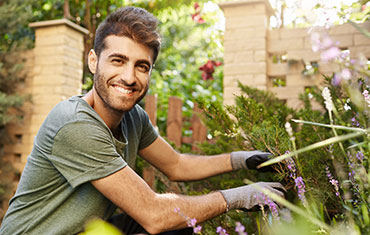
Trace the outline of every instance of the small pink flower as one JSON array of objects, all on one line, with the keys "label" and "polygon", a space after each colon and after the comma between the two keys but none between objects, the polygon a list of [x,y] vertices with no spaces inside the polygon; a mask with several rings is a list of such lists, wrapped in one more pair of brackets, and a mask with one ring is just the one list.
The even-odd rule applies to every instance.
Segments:
[{"label": "small pink flower", "polygon": [[203,227],[199,225],[193,228],[193,232],[196,234],[199,234],[201,232],[202,228]]},{"label": "small pink flower", "polygon": [[348,68],[344,68],[341,72],[341,77],[346,80],[349,80],[350,79],[352,75],[350,70]]},{"label": "small pink flower", "polygon": [[333,46],[326,50],[322,52],[320,56],[321,56],[321,60],[325,62],[326,62],[336,59],[339,55],[340,57],[341,51],[339,49],[339,48]]},{"label": "small pink flower", "polygon": [[194,227],[196,224],[197,220],[194,218],[189,220],[188,221],[188,227]]}]

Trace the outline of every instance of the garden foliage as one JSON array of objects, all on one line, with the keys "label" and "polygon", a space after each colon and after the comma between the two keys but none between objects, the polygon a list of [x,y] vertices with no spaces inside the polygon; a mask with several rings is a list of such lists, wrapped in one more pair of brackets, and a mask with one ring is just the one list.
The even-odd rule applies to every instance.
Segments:
[{"label": "garden foliage", "polygon": [[[265,202],[261,202],[261,208],[273,199],[282,206],[278,213],[264,209],[254,220],[244,212],[238,211],[230,212],[204,224],[203,234],[216,234],[215,224],[220,224],[232,235],[237,221],[242,221],[250,233],[277,234],[370,234],[369,206],[370,200],[369,140],[370,106],[369,84],[370,70],[368,60],[360,55],[351,55],[336,48],[337,44],[323,31],[318,32],[312,31],[313,48],[321,53],[321,59],[328,63],[338,63],[342,69],[324,78],[323,86],[308,89],[301,95],[302,107],[295,110],[289,108],[270,93],[241,85],[242,95],[235,97],[235,105],[223,107],[220,103],[199,101],[206,114],[205,120],[210,132],[214,137],[212,141],[201,145],[202,150],[207,154],[214,154],[239,150],[259,150],[271,152],[274,156],[270,161],[262,165],[272,164],[277,172],[267,175],[243,171],[212,178],[202,185],[193,184],[191,189],[196,191],[204,187],[208,189],[226,188],[253,182],[272,180],[281,182],[288,191],[285,200],[261,189]],[[368,31],[361,29],[367,36]]]},{"label": "garden foliage", "polygon": [[31,1],[15,0],[5,0],[0,3],[0,82],[0,179],[2,179],[0,183],[0,202],[6,193],[10,193],[11,182],[7,181],[10,172],[12,172],[12,168],[10,164],[3,161],[3,145],[9,141],[5,127],[8,123],[15,122],[22,117],[22,113],[20,109],[26,97],[24,95],[15,93],[16,86],[24,79],[25,75],[22,71],[22,68],[25,61],[19,56],[19,52],[30,47],[31,43],[29,31],[27,28],[28,21],[33,14],[29,5]]}]

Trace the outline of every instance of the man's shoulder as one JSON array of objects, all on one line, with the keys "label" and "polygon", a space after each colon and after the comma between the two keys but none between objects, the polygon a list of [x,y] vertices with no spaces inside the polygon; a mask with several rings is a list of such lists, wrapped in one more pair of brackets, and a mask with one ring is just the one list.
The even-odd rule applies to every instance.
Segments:
[{"label": "man's shoulder", "polygon": [[132,116],[136,116],[140,118],[140,119],[148,117],[147,116],[147,114],[145,110],[138,104],[137,104],[127,113],[130,114]]}]

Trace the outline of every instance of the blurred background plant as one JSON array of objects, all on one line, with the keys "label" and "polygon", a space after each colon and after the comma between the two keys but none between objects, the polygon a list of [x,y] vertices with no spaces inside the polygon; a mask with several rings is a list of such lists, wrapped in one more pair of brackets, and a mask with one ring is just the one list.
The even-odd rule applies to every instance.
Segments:
[{"label": "blurred background plant", "polygon": [[3,146],[11,141],[8,136],[6,130],[6,125],[16,122],[22,118],[22,110],[20,109],[23,103],[28,98],[24,95],[15,93],[16,85],[19,82],[24,81],[26,75],[22,71],[24,63],[24,58],[19,57],[19,52],[32,47],[32,40],[26,26],[32,17],[32,10],[29,4],[31,1],[15,0],[5,0],[0,2],[0,91],[0,180],[0,205],[3,200],[8,197],[11,192],[11,185],[9,177],[14,170],[11,165],[6,162],[2,157],[3,153]]}]

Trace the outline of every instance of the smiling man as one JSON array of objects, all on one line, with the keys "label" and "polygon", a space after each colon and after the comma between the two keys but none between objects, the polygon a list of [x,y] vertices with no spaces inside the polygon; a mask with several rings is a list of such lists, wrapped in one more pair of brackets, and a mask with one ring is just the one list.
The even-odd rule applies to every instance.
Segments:
[{"label": "smiling man", "polygon": [[[89,53],[88,60],[89,69],[94,75],[94,85],[92,90],[84,96],[76,96],[60,103],[51,111],[41,127],[34,141],[34,147],[28,159],[15,195],[10,201],[8,210],[2,224],[0,234],[75,234],[83,231],[84,224],[89,220],[96,217],[108,220],[127,234],[192,234],[191,230],[186,230],[187,222],[175,210],[180,210],[182,214],[201,222],[232,209],[252,209],[260,203],[256,200],[257,189],[252,185],[223,190],[200,196],[188,196],[169,193],[159,194],[153,191],[134,171],[135,159],[138,154],[165,174],[172,180],[177,181],[197,180],[239,169],[256,169],[257,165],[267,160],[270,154],[257,151],[248,152],[241,151],[213,156],[196,156],[178,153],[157,134],[144,110],[136,104],[145,96],[148,89],[151,71],[158,55],[160,47],[160,37],[156,31],[157,21],[151,14],[141,8],[127,7],[118,10],[110,15],[97,29],[94,47]],[[278,183],[269,183],[261,182],[257,184],[283,197],[283,187]],[[125,213],[111,217],[118,207]]]}]

